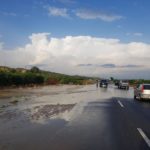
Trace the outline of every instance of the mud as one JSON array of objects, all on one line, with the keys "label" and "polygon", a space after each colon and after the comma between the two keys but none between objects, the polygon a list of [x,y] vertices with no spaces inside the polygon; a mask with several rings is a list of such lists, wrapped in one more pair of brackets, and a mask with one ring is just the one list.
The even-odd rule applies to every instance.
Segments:
[{"label": "mud", "polygon": [[38,120],[42,118],[46,119],[51,117],[55,115],[60,115],[58,114],[65,112],[65,111],[69,111],[76,105],[74,104],[59,104],[55,105],[51,105],[39,106],[34,107],[32,111],[31,109],[31,119],[36,120]]}]

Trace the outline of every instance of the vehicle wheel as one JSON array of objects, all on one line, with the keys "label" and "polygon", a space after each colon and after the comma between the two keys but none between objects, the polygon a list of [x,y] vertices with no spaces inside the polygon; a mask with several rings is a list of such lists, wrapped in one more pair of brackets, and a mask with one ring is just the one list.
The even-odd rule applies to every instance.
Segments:
[{"label": "vehicle wheel", "polygon": [[129,87],[127,87],[126,90],[129,90]]},{"label": "vehicle wheel", "polygon": [[141,101],[142,99],[140,94],[138,100]]}]

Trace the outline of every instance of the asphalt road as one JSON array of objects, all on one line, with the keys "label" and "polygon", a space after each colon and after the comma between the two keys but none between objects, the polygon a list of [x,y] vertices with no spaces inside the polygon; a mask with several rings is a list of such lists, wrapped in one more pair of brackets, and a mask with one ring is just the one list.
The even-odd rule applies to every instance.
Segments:
[{"label": "asphalt road", "polygon": [[[76,104],[74,108],[66,113],[68,114],[63,116],[57,114],[54,118],[49,118],[46,123],[31,123],[23,122],[15,128],[14,123],[13,120],[5,121],[7,127],[5,127],[4,122],[2,124],[2,120],[0,117],[0,149],[3,150],[69,150],[146,150],[150,149],[150,102],[141,102],[133,100],[133,88],[128,91],[120,90],[111,85],[106,89],[98,88],[97,90],[95,86],[86,87],[82,89],[76,90],[71,92],[78,99],[83,99],[80,101],[75,100]],[[9,121],[9,127],[7,126]]]}]

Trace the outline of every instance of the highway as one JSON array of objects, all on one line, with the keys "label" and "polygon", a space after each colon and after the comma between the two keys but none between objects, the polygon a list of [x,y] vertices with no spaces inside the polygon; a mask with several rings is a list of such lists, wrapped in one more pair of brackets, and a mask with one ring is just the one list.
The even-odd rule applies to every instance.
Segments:
[{"label": "highway", "polygon": [[[13,119],[7,118],[7,114],[5,119],[2,114],[0,117],[0,150],[69,150],[150,150],[150,102],[144,101],[144,102],[133,100],[133,90],[131,87],[129,91],[117,89],[114,85],[109,85],[108,89],[98,88],[94,85],[90,86],[86,86],[78,89],[74,89],[66,93],[62,92],[58,98],[55,94],[51,97],[55,99],[67,99],[61,103],[66,104],[75,104],[73,107],[65,112],[54,114],[53,117],[44,117],[44,122],[38,122],[39,120],[34,121],[29,120],[29,113],[24,114],[24,118],[20,115],[16,115]],[[29,108],[29,103],[33,107],[35,107],[34,101],[37,105],[41,105],[42,101],[42,97],[44,99],[43,95],[38,99],[26,102],[21,103],[16,106],[10,106],[7,110],[16,110],[16,112],[25,110],[24,105]],[[50,95],[46,95],[46,97],[50,97]],[[46,99],[42,102],[45,103]],[[52,100],[50,103],[54,102]]]}]

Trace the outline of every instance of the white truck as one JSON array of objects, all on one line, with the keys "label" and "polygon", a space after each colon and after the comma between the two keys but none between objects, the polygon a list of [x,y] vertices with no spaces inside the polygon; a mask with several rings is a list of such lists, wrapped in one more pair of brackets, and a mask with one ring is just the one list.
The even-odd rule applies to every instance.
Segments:
[{"label": "white truck", "polygon": [[119,90],[120,89],[124,89],[129,90],[129,82],[125,80],[121,80],[118,85]]}]

